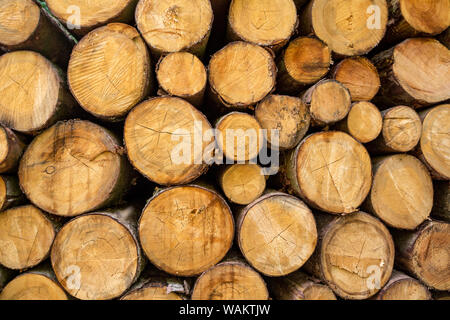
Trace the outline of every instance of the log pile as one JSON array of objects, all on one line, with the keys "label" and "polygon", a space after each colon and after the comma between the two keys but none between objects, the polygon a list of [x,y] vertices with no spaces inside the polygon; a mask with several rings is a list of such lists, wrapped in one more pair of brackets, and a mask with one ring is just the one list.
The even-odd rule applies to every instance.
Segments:
[{"label": "log pile", "polygon": [[448,0],[137,0],[107,1],[53,0],[0,0],[0,239],[0,300],[113,300],[331,300],[340,299],[415,300],[448,299],[450,286],[450,68]]}]

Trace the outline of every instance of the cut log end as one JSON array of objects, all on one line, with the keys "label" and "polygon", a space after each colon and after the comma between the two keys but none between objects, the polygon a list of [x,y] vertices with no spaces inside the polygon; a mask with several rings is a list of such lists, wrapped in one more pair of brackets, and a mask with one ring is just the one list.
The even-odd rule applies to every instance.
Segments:
[{"label": "cut log end", "polygon": [[[400,4],[401,12],[403,17],[409,25],[419,32],[435,35],[445,31],[450,25],[450,18],[448,13],[450,10],[450,3],[446,0],[422,1],[424,0],[400,0]],[[431,20],[430,17],[434,17]]]},{"label": "cut log end", "polygon": [[158,300],[168,300],[172,301],[179,300],[183,300],[183,297],[179,293],[171,291],[170,285],[159,282],[153,282],[155,283],[150,283],[141,288],[131,291],[122,297],[121,300],[143,300],[147,301]]},{"label": "cut log end", "polygon": [[0,300],[69,300],[63,289],[53,280],[41,274],[29,273],[20,275],[11,281],[0,294]]},{"label": "cut log end", "polygon": [[375,299],[380,300],[431,300],[431,294],[427,287],[415,279],[410,277],[403,273],[396,271],[394,271],[392,276],[388,283],[384,286],[376,296]]},{"label": "cut log end", "polygon": [[40,18],[40,10],[38,5],[31,0],[6,0],[1,2],[0,7],[0,45],[12,46],[21,44],[28,40],[33,34],[38,26]]},{"label": "cut log end", "polygon": [[0,126],[0,173],[9,173],[16,170],[17,166],[25,148],[25,144],[23,143],[22,138],[17,135],[10,129],[1,125]]}]

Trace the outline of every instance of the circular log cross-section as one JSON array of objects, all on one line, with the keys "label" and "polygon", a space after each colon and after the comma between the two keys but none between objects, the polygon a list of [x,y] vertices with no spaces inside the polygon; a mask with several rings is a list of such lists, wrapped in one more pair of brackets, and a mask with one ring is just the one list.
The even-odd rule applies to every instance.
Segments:
[{"label": "circular log cross-section", "polygon": [[59,300],[68,300],[67,295],[57,282],[42,274],[40,274],[29,272],[30,273],[21,274],[10,282],[8,284],[0,294],[0,300],[52,300],[50,301]]},{"label": "circular log cross-section", "polygon": [[335,214],[348,214],[356,211],[369,193],[372,180],[372,168],[369,154],[363,146],[346,133],[334,131],[313,134],[303,140],[297,148],[288,157],[284,170],[290,186],[293,190],[312,206],[323,211]]},{"label": "circular log cross-section", "polygon": [[278,65],[277,90],[280,92],[294,94],[298,92],[307,85],[311,85],[319,80],[327,74],[329,70],[331,62],[331,53],[328,47],[321,41],[315,38],[307,37],[300,37],[291,41],[281,56],[278,61]]},{"label": "circular log cross-section", "polygon": [[450,50],[448,49],[437,40],[429,38],[412,38],[404,41],[396,46],[392,49],[382,52],[375,56],[372,60],[379,72],[381,79],[381,88],[378,95],[375,101],[381,105],[391,106],[404,105],[416,108],[435,104],[450,99],[450,92],[449,88],[450,78]]},{"label": "circular log cross-section", "polygon": [[278,300],[337,300],[333,291],[326,285],[322,284],[317,280],[309,276],[301,271],[297,271],[285,277],[277,278],[269,278],[269,287],[274,297]]},{"label": "circular log cross-section", "polygon": [[263,146],[263,134],[261,126],[255,118],[247,113],[237,112],[232,112],[219,119],[216,125],[217,132],[216,137],[217,145],[227,159],[240,162],[244,162],[255,159],[260,152]]},{"label": "circular log cross-section", "polygon": [[242,253],[250,264],[257,270],[267,276],[284,276],[300,268],[307,261],[314,251],[317,241],[317,232],[314,217],[310,209],[298,198],[282,193],[268,193],[241,210],[237,219],[237,231],[238,243]]},{"label": "circular log cross-section", "polygon": [[431,300],[431,294],[427,287],[415,279],[410,277],[403,273],[394,270],[391,278],[389,281],[380,291],[374,298],[378,300]]},{"label": "circular log cross-section", "polygon": [[60,20],[66,27],[79,36],[85,35],[90,31],[105,24],[112,22],[116,22],[131,23],[133,20],[135,8],[138,0],[116,0],[112,1],[108,0],[97,0],[93,1],[79,0],[47,0],[46,2],[52,14]]},{"label": "circular log cross-section", "polygon": [[149,0],[140,0],[136,8],[135,19],[139,30],[143,36],[154,56],[159,56],[162,54],[181,51],[188,51],[200,57],[203,55],[208,41],[213,21],[213,11],[209,0],[161,0],[157,1]]},{"label": "circular log cross-section", "polygon": [[276,66],[272,56],[268,51],[259,46],[244,42],[232,42],[212,56],[209,66],[209,80],[212,92],[226,107],[235,108],[243,108],[255,104],[260,101],[274,89],[276,78]]},{"label": "circular log cross-section", "polygon": [[149,93],[151,71],[149,55],[145,43],[135,28],[121,23],[112,23],[94,30],[85,36],[74,49],[71,56],[68,69],[68,80],[71,91],[81,106],[87,111],[97,117],[109,120],[121,120],[129,110],[142,100]]},{"label": "circular log cross-section", "polygon": [[104,300],[111,299],[121,296],[135,281],[140,273],[141,263],[140,249],[137,241],[126,225],[113,217],[102,213],[95,213],[76,217],[63,227],[57,235],[51,251],[51,260],[52,266],[58,280],[67,292],[78,299],[87,300]]},{"label": "circular log cross-section", "polygon": [[236,164],[225,167],[220,174],[219,179],[219,183],[226,197],[233,203],[240,205],[248,205],[262,195],[266,187],[266,178],[264,175],[261,167],[255,164]]},{"label": "circular log cross-section", "polygon": [[302,100],[308,105],[310,113],[315,125],[326,126],[342,120],[348,115],[351,107],[351,96],[349,90],[340,83],[334,80],[324,80],[309,88],[302,96]]},{"label": "circular log cross-section", "polygon": [[213,150],[206,150],[214,140],[214,135],[210,134],[209,141],[204,140],[208,137],[208,131],[212,131],[211,125],[203,114],[187,102],[179,98],[171,97],[157,97],[143,102],[133,109],[129,114],[125,122],[124,131],[124,139],[130,162],[139,172],[152,181],[162,185],[174,185],[190,183],[207,171],[208,166],[205,162],[206,158]]},{"label": "circular log cross-section", "polygon": [[52,222],[38,209],[32,205],[28,205],[7,210],[0,213],[0,242],[2,245],[0,248],[0,263],[8,268],[16,270],[24,270],[36,266],[48,256],[56,233]]},{"label": "circular log cross-section", "polygon": [[1,125],[0,126],[0,173],[9,173],[15,170],[23,153],[25,146],[21,138],[17,135],[10,129]]},{"label": "circular log cross-section", "polygon": [[238,261],[226,261],[211,268],[202,274],[195,283],[192,294],[192,300],[268,300],[269,296],[267,288],[263,279],[258,273],[245,263]]},{"label": "circular log cross-section", "polygon": [[26,198],[22,192],[20,188],[18,180],[16,176],[8,176],[2,175],[0,178],[0,212],[10,208],[15,207],[26,202]]},{"label": "circular log cross-section", "polygon": [[14,51],[16,52],[6,53],[0,57],[0,86],[1,90],[0,101],[0,123],[14,130],[26,133],[33,133],[46,128],[58,120],[67,116],[72,110],[76,104],[69,92],[64,88],[63,81],[57,69],[46,59],[38,53],[30,51]]},{"label": "circular log cross-section", "polygon": [[162,93],[183,98],[195,106],[199,108],[202,104],[207,82],[207,73],[205,67],[199,58],[192,54],[187,52],[176,52],[161,58],[156,68],[156,76],[161,89]]},{"label": "circular log cross-section", "polygon": [[34,139],[26,151],[20,163],[18,175],[21,187],[29,199],[40,208],[50,213],[62,216],[74,216],[97,209],[110,204],[120,199],[129,181],[129,166],[121,150],[119,142],[105,129],[89,121],[75,120],[64,122],[59,122]]},{"label": "circular log cross-section", "polygon": [[391,156],[378,158],[373,159],[373,164],[374,176],[372,189],[367,202],[369,211],[373,213],[390,226],[401,229],[414,229],[429,217],[431,211],[433,206],[433,184],[429,173],[426,167],[419,160],[412,156],[403,154],[399,154]]},{"label": "circular log cross-section", "polygon": [[366,213],[357,212],[346,216],[336,217],[325,215],[316,215],[319,228],[319,237],[320,241],[313,256],[306,265],[306,269],[326,282],[336,294],[345,299],[366,299],[376,294],[390,279],[394,263],[394,243],[388,229],[376,218]]},{"label": "circular log cross-section", "polygon": [[141,216],[139,227],[140,240],[144,251],[154,265],[168,273],[180,276],[192,276],[200,274],[223,259],[231,247],[234,234],[234,223],[232,213],[225,201],[216,193],[202,187],[194,186],[181,186],[164,190],[150,199]]},{"label": "circular log cross-section", "polygon": [[[146,301],[159,300],[184,300],[184,295],[186,290],[184,284],[174,279],[168,278],[151,278],[146,281],[142,283],[137,284],[119,300],[142,300]],[[139,283],[142,280],[138,280]]]},{"label": "circular log cross-section", "polygon": [[397,153],[404,153],[413,150],[419,142],[422,132],[422,124],[419,116],[415,110],[406,106],[399,106],[382,111],[383,122],[381,134],[377,139],[367,146],[369,151],[374,154]]},{"label": "circular log cross-section", "polygon": [[343,120],[336,125],[337,129],[341,130],[348,133],[361,143],[367,143],[376,139],[381,133],[383,126],[383,118],[378,108],[370,102],[363,101],[361,102],[357,102],[353,104],[347,118]]},{"label": "circular log cross-section", "polygon": [[[288,150],[297,146],[303,138],[309,129],[311,120],[309,112],[306,106],[301,99],[294,97],[279,95],[270,95],[258,104],[255,110],[255,117],[263,129],[267,130],[267,140],[271,147],[279,148],[281,150]],[[278,130],[278,143],[272,141],[274,133],[272,130]]]},{"label": "circular log cross-section", "polygon": [[450,224],[438,221],[427,221],[415,231],[398,231],[393,233],[397,253],[396,262],[401,269],[405,270],[414,275],[430,288],[442,291],[450,291]]},{"label": "circular log cross-section", "polygon": [[293,34],[297,26],[297,11],[293,0],[232,0],[230,6],[228,22],[228,37],[232,40],[240,40],[271,48],[275,51],[283,47],[289,40]]},{"label": "circular log cross-section", "polygon": [[380,89],[380,78],[377,70],[370,60],[364,57],[358,57],[360,56],[348,58],[343,60],[333,69],[331,77],[344,85],[350,92],[353,101],[369,101],[373,99]]},{"label": "circular log cross-section", "polygon": [[367,53],[377,46],[382,39],[385,33],[388,20],[388,8],[385,0],[313,0],[304,8],[300,18],[300,28],[302,32],[307,34],[312,33],[327,44],[331,50],[340,55],[349,56],[362,55]]}]

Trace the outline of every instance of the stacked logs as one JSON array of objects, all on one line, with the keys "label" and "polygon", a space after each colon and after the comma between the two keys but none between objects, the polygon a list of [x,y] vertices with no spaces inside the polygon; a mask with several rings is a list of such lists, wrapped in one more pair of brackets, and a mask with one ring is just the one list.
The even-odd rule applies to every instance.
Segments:
[{"label": "stacked logs", "polygon": [[102,1],[48,0],[44,4],[30,0],[0,0],[0,81],[0,300],[38,299],[127,300],[330,300],[341,299],[416,300],[445,299],[450,291],[450,66],[448,1],[390,0],[145,0]]}]

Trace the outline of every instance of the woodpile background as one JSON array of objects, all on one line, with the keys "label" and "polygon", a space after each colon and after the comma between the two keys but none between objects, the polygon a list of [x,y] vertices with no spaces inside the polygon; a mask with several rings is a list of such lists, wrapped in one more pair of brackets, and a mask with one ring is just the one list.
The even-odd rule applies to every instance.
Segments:
[{"label": "woodpile background", "polygon": [[[135,300],[159,299],[319,300],[352,299],[409,300],[449,299],[450,282],[450,59],[449,42],[450,2],[446,0],[138,0],[109,1],[51,0],[0,0],[0,279],[0,300],[32,299]],[[262,154],[280,160],[277,175],[267,169],[279,162],[263,162]],[[239,136],[249,131],[278,131],[278,135]],[[184,160],[174,162],[174,154]]]}]

